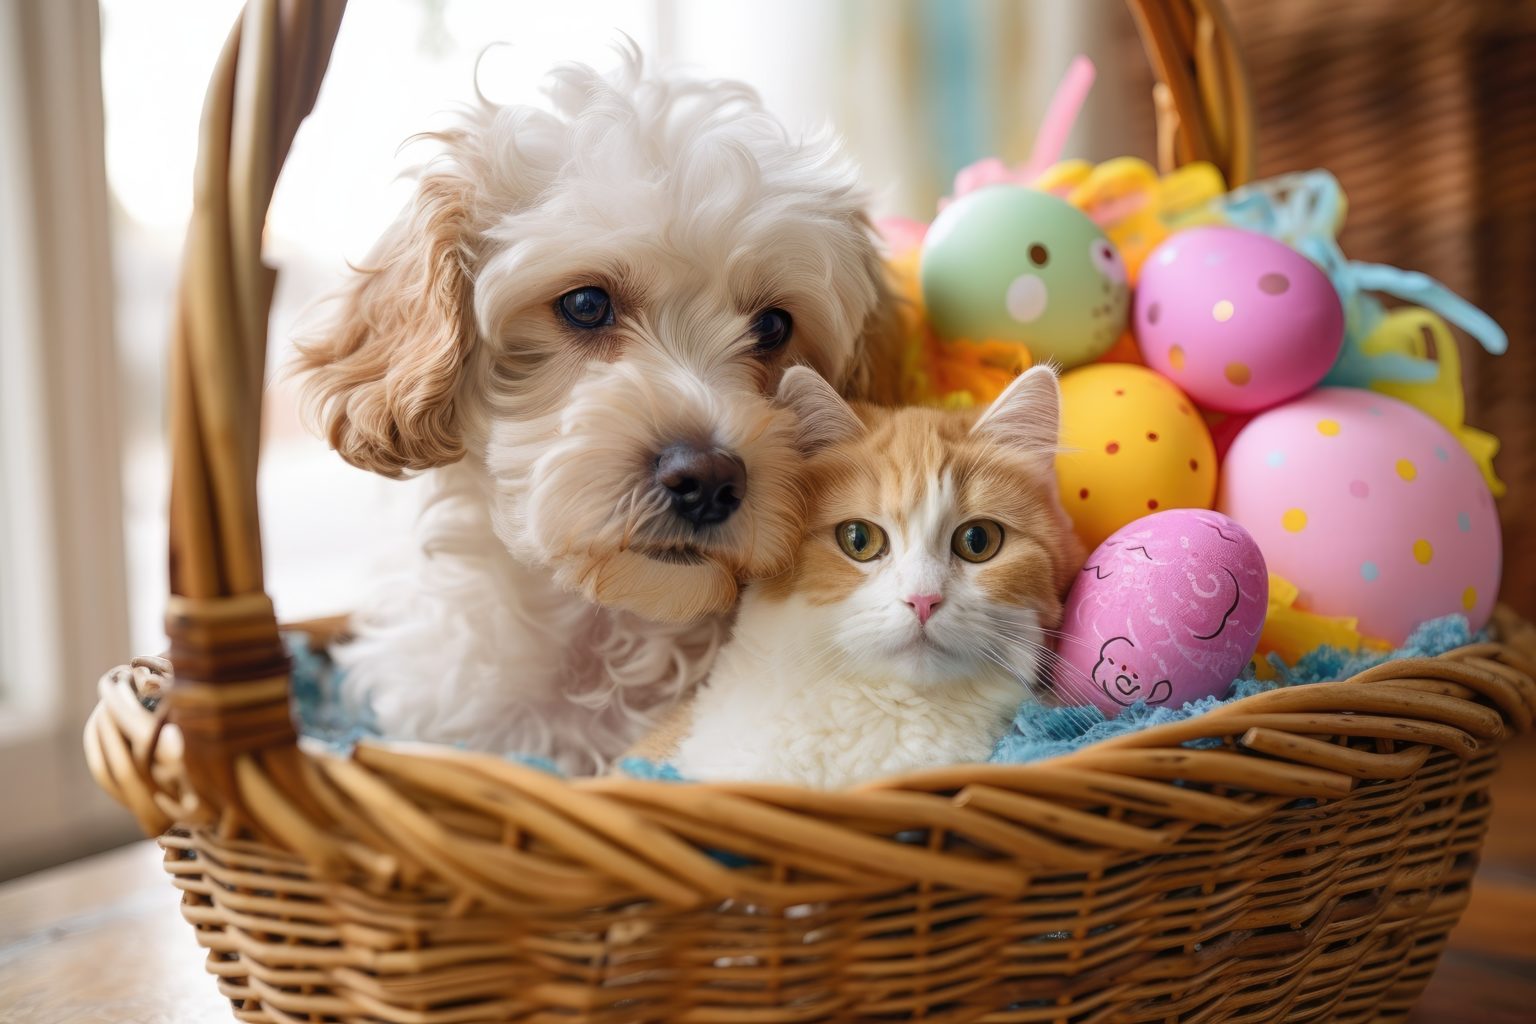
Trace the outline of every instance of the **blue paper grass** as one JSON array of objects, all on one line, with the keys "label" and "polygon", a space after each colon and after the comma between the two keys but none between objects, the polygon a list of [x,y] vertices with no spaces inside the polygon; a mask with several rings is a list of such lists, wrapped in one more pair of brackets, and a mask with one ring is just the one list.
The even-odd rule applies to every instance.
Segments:
[{"label": "blue paper grass", "polygon": [[1247,675],[1234,681],[1225,698],[1208,697],[1177,707],[1149,707],[1141,701],[1110,719],[1095,707],[1043,707],[1035,703],[1023,706],[1009,731],[998,741],[989,760],[994,763],[1028,763],[1078,750],[1087,745],[1159,725],[1191,719],[1229,702],[1272,689],[1347,678],[1387,660],[1438,655],[1474,641],[1466,619],[1459,615],[1432,620],[1419,626],[1400,649],[1392,652],[1354,652],[1326,646],[1310,652],[1289,667],[1272,654],[1270,660],[1279,678],[1266,682]]},{"label": "blue paper grass", "polygon": [[[1449,616],[1421,624],[1401,647],[1391,652],[1355,652],[1327,647],[1316,649],[1289,666],[1271,656],[1278,679],[1264,682],[1247,675],[1234,681],[1225,698],[1207,697],[1176,708],[1135,705],[1109,719],[1095,707],[1049,707],[1030,700],[1022,705],[1011,727],[997,743],[988,761],[995,763],[1029,763],[1075,751],[1093,743],[1164,724],[1191,719],[1232,701],[1271,689],[1346,678],[1389,660],[1439,655],[1477,640],[1463,616]],[[301,733],[343,753],[361,739],[382,737],[370,708],[350,708],[341,697],[341,672],[323,652],[312,651],[302,634],[284,635],[293,661],[293,711]],[[620,762],[620,770],[634,778],[673,782],[687,781],[672,765],[631,757]],[[562,774],[549,759],[505,751],[506,759],[556,775]]]}]

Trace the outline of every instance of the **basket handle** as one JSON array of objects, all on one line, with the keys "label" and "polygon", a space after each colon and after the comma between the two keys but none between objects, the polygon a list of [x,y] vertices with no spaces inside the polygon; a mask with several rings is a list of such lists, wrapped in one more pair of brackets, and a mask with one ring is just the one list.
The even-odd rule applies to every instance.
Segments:
[{"label": "basket handle", "polygon": [[[172,343],[169,393],[172,470],[170,513],[170,598],[166,622],[176,679],[169,698],[170,717],[183,734],[186,777],[196,793],[217,811],[242,813],[234,763],[243,756],[280,757],[296,743],[288,708],[288,665],[263,577],[256,486],[268,315],[276,275],[261,262],[262,231],[276,179],[299,124],[313,106],[343,14],[346,0],[250,0],[225,45],[209,86],[202,117],[192,219],[187,236]],[[1218,0],[1129,0],[1157,76],[1160,157],[1166,167],[1198,159],[1214,162],[1234,185],[1246,179],[1252,167],[1252,104],[1228,17]]]},{"label": "basket handle", "polygon": [[187,775],[199,795],[223,808],[239,807],[232,766],[241,754],[293,749],[295,737],[288,710],[288,665],[263,579],[256,485],[268,318],[276,274],[261,262],[262,232],[277,177],[299,124],[313,107],[345,6],[345,0],[250,0],[223,47],[203,107],[195,179],[195,201],[185,245],[170,352],[169,413],[172,462],[170,505],[170,597],[166,622],[175,674],[169,714],[184,736]]},{"label": "basket handle", "polygon": [[1254,171],[1254,106],[1246,68],[1240,52],[1231,19],[1221,0],[1127,0],[1157,80],[1154,91],[1158,128],[1158,160],[1164,172],[1194,161],[1209,161],[1220,170],[1229,189],[1249,181]]}]

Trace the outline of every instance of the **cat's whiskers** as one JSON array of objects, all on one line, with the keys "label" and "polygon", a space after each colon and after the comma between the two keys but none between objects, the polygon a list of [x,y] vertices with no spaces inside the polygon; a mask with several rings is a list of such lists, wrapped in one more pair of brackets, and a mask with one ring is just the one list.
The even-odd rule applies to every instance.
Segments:
[{"label": "cat's whiskers", "polygon": [[834,617],[826,617],[809,635],[809,646],[827,666],[838,666],[880,653],[873,635],[869,636],[853,647],[846,636],[839,641],[837,634],[848,631],[849,619],[839,620]]},{"label": "cat's whiskers", "polygon": [[1027,674],[1020,671],[1017,665],[1010,661],[988,644],[983,644],[978,649],[984,659],[1002,668],[1005,673],[1032,695],[1035,693],[1036,681]]},{"label": "cat's whiskers", "polygon": [[1050,663],[1050,675],[1054,689],[1065,705],[1070,703],[1082,705],[1095,704],[1103,693],[1090,674],[1075,663],[1066,659],[1058,652],[1047,649],[1040,652]]},{"label": "cat's whiskers", "polygon": [[[1053,676],[1059,688],[1070,686],[1082,693],[1091,693],[1095,688],[1090,675],[1075,665],[1065,660],[1059,652],[1040,642],[1039,636],[1051,637],[1059,641],[1066,641],[1091,650],[1093,645],[1078,637],[1070,636],[1060,631],[1036,625],[1027,627],[1036,635],[1017,633],[1017,624],[1011,620],[991,615],[988,620],[993,631],[1000,635],[1029,644],[1053,664]],[[1068,670],[1068,678],[1063,678],[1062,669]]]},{"label": "cat's whiskers", "polygon": [[1086,649],[1092,650],[1095,646],[1090,642],[1079,636],[1066,633],[1060,630],[1049,629],[1041,627],[1040,632],[1060,642],[1067,642]]},{"label": "cat's whiskers", "polygon": [[[1022,685],[1032,700],[1044,704],[1041,698],[1049,693],[1049,688],[1039,686],[1038,680],[1033,680],[1019,674],[1016,667],[987,645],[982,645],[981,652],[986,659],[995,663]],[[1079,729],[1086,729],[1097,723],[1099,720],[1089,708],[1064,703],[1056,709],[1067,715]],[[1040,650],[1041,655],[1049,655],[1054,653],[1047,650]]]},{"label": "cat's whiskers", "polygon": [[[1087,698],[1097,690],[1090,676],[1077,666],[1063,658],[1060,654],[1032,637],[1014,631],[1010,627],[1014,624],[995,619],[994,636],[1029,651],[1039,659],[1039,664],[1046,669],[1058,696],[1083,704],[1091,703]],[[1093,713],[1086,708],[1076,708],[1089,718],[1093,718]],[[1064,702],[1061,707],[1074,711],[1073,704]],[[1041,687],[1043,692],[1050,692],[1049,688]]]}]

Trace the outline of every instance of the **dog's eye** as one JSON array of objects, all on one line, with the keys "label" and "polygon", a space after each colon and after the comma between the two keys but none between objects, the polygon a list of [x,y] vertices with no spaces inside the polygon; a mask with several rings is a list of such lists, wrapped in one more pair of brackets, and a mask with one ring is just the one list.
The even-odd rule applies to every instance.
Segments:
[{"label": "dog's eye", "polygon": [[753,350],[759,354],[766,354],[783,347],[790,339],[793,328],[793,322],[791,316],[786,310],[774,307],[761,312],[753,322],[752,331],[757,340]]},{"label": "dog's eye", "polygon": [[557,303],[557,309],[568,323],[580,329],[591,329],[612,324],[614,320],[612,305],[608,293],[599,287],[588,286],[573,290],[561,296]]}]

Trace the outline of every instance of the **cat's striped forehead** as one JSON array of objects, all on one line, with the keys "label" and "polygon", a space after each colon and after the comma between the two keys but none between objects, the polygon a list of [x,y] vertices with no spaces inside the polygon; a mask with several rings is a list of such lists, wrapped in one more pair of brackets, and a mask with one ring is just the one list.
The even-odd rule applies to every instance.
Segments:
[{"label": "cat's striped forehead", "polygon": [[863,406],[858,410],[867,427],[864,435],[828,455],[812,474],[815,500],[821,518],[879,517],[885,526],[905,530],[919,519],[933,522],[941,510],[953,515],[998,517],[1025,528],[1051,500],[1047,490],[1053,483],[1037,462],[1021,458],[995,442],[971,435],[972,413],[916,408],[897,410]]},{"label": "cat's striped forehead", "polygon": [[812,459],[807,477],[812,511],[794,570],[774,583],[772,590],[799,593],[819,604],[839,603],[870,580],[870,573],[841,553],[834,538],[837,524],[857,518],[874,522],[891,535],[892,547],[907,550],[917,547],[947,559],[951,534],[961,523],[980,517],[1001,523],[1007,538],[995,559],[974,567],[977,582],[998,602],[1039,609],[1049,621],[1059,612],[1059,598],[1074,570],[1075,541],[1054,494],[1055,479],[1048,462],[1021,454],[992,438],[972,434],[973,413],[915,408],[893,410],[864,406],[856,408],[866,430]]}]

